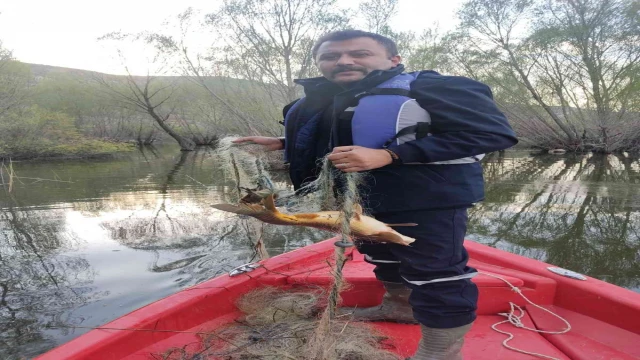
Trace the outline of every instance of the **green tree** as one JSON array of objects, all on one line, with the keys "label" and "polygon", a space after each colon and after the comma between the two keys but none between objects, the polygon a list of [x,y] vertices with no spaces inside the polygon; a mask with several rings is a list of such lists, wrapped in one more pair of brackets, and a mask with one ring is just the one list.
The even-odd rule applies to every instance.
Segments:
[{"label": "green tree", "polygon": [[30,94],[29,89],[30,85],[33,81],[29,68],[25,65],[18,62],[13,58],[11,51],[3,47],[1,40],[0,43],[0,117],[14,108],[25,103]]},{"label": "green tree", "polygon": [[89,139],[80,134],[75,126],[73,118],[64,113],[51,111],[35,106],[17,108],[0,118],[0,158],[10,157],[15,158],[29,158],[53,156],[67,156],[72,157],[110,153],[127,150],[127,147],[123,145]]}]

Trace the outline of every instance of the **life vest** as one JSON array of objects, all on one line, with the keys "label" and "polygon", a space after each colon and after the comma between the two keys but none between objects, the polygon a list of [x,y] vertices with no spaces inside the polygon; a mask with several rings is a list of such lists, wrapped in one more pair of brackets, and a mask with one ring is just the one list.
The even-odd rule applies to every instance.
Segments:
[{"label": "life vest", "polygon": [[[428,112],[420,106],[416,100],[409,96],[411,83],[415,80],[419,72],[400,74],[368,90],[355,95],[352,106],[345,109],[338,117],[338,121],[351,121],[353,144],[369,148],[380,149],[389,147],[394,143],[398,145],[431,135],[430,130],[431,118]],[[294,145],[294,149],[304,148],[308,133],[315,131],[315,121],[311,120],[300,129],[296,140],[300,143]],[[431,165],[448,164],[465,164],[478,162],[485,156],[483,154],[470,157],[430,163]],[[305,101],[304,96],[290,108],[285,117],[284,124],[288,122],[290,118]]]},{"label": "life vest", "polygon": [[[467,207],[484,199],[484,192],[482,168],[477,157],[430,163],[422,163],[398,166],[387,166],[369,171],[362,188],[363,203],[372,214],[413,210]],[[334,96],[333,106],[339,110],[335,115],[343,121],[351,121],[352,144],[374,148],[393,147],[393,143],[400,144],[430,135],[431,116],[409,94],[412,81],[417,77],[416,73],[396,75],[374,87],[359,92],[355,89],[348,94]],[[306,183],[313,180],[318,170],[316,137],[324,111],[322,107],[307,103],[308,98],[303,98],[285,109],[286,145],[285,158],[289,165],[289,173],[294,189],[298,190]],[[338,139],[333,132],[333,138]]]},{"label": "life vest", "polygon": [[[419,72],[400,74],[388,80],[369,90],[356,95],[354,101],[354,106],[349,107],[339,115],[339,121],[351,121],[352,137],[354,145],[377,149],[386,148],[394,144],[398,145],[431,135],[430,130],[431,118],[428,112],[420,106],[416,100],[409,96],[411,83],[415,80]],[[471,157],[430,163],[428,164],[466,164],[480,161],[484,154]]]}]

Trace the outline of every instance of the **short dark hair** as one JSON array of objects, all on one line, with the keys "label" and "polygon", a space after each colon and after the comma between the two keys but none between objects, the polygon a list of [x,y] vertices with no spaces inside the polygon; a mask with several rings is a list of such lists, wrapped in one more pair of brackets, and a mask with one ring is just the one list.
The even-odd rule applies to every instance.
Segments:
[{"label": "short dark hair", "polygon": [[324,35],[317,40],[312,49],[312,55],[315,60],[320,46],[324,43],[330,41],[341,41],[353,39],[355,38],[366,37],[373,39],[383,46],[384,46],[389,56],[394,56],[398,55],[397,44],[391,39],[382,35],[370,32],[352,29],[334,31]]}]

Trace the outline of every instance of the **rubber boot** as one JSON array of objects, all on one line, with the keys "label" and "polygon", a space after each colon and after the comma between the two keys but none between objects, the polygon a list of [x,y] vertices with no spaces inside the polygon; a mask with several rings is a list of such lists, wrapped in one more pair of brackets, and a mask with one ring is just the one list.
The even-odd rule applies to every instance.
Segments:
[{"label": "rubber boot", "polygon": [[339,313],[352,316],[352,321],[386,321],[393,322],[418,324],[414,318],[412,308],[408,301],[411,290],[401,283],[386,282],[382,281],[386,291],[383,297],[382,303],[378,306],[366,308],[341,308]]},{"label": "rubber boot", "polygon": [[409,360],[463,360],[461,350],[463,346],[465,334],[470,330],[471,324],[455,328],[443,329],[429,328],[421,324],[422,338],[420,342],[416,354]]}]

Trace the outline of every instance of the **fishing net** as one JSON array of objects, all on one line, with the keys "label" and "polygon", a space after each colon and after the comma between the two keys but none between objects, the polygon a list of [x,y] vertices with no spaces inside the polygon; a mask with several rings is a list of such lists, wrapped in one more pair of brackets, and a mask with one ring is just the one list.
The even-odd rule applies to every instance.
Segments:
[{"label": "fishing net", "polygon": [[285,207],[288,212],[313,212],[323,210],[340,210],[340,217],[342,246],[335,249],[332,273],[334,280],[329,290],[291,293],[269,288],[248,294],[237,305],[245,314],[244,320],[202,340],[206,349],[224,349],[222,353],[208,353],[226,359],[257,359],[262,358],[331,360],[336,359],[397,359],[392,353],[381,350],[381,338],[368,325],[352,323],[336,317],[336,309],[341,302],[339,294],[348,286],[344,281],[342,271],[346,261],[345,249],[352,245],[350,223],[355,213],[355,205],[362,203],[358,191],[363,180],[362,173],[344,173],[335,169],[330,161],[324,158],[319,166],[321,170],[317,179],[295,193],[284,183],[277,183],[269,172],[267,155],[259,145],[239,145],[233,143],[234,137],[227,137],[220,141],[216,154],[221,168],[233,185],[230,189],[231,196],[230,201],[237,203],[248,192],[266,191],[277,196],[276,205]]},{"label": "fishing net", "polygon": [[262,189],[275,190],[276,187],[270,173],[267,169],[269,165],[277,162],[277,158],[273,156],[269,157],[269,153],[265,153],[260,145],[250,144],[239,145],[232,142],[236,137],[226,137],[220,140],[214,155],[223,173],[226,180],[233,184],[227,193],[233,194],[227,201],[232,202],[238,202],[247,191],[247,189],[251,189],[255,190]]},{"label": "fishing net", "polygon": [[235,200],[239,201],[242,197],[243,191],[260,190],[266,190],[277,195],[278,201],[276,205],[282,205],[290,212],[313,212],[325,210],[340,210],[341,236],[344,247],[337,247],[335,252],[334,285],[329,295],[329,300],[326,313],[323,317],[319,326],[319,334],[327,325],[328,319],[334,316],[336,306],[340,303],[339,295],[343,284],[342,269],[346,260],[344,255],[345,249],[351,243],[350,234],[350,223],[355,213],[355,205],[362,205],[359,191],[365,176],[361,173],[344,173],[336,169],[326,157],[320,160],[320,173],[316,180],[307,184],[296,192],[288,190],[283,187],[278,188],[266,168],[265,158],[269,152],[264,152],[262,146],[253,144],[241,145],[233,143],[234,137],[225,137],[220,142],[216,154],[223,170],[234,182],[237,195]]},{"label": "fishing net", "polygon": [[240,360],[259,359],[312,359],[335,360],[395,360],[401,358],[391,352],[386,337],[367,324],[351,322],[347,319],[336,318],[329,323],[321,349],[312,341],[317,331],[319,314],[326,304],[327,292],[321,289],[311,289],[285,290],[272,287],[265,287],[247,294],[238,301],[237,305],[244,315],[234,323],[222,328],[215,332],[207,335],[201,335],[202,343],[202,350],[190,354],[181,349],[172,349],[161,355],[163,360],[208,359]]},{"label": "fishing net", "polygon": [[[283,208],[288,212],[296,213],[305,212],[314,212],[328,210],[338,210],[344,206],[343,201],[351,196],[353,200],[348,206],[361,202],[357,190],[365,179],[366,175],[362,173],[355,173],[345,174],[335,168],[326,158],[318,160],[318,167],[322,169],[316,180],[308,183],[301,188],[294,192],[282,172],[272,172],[273,169],[282,170],[283,158],[281,151],[265,152],[263,146],[250,143],[236,144],[232,142],[238,137],[229,136],[221,139],[214,155],[229,184],[227,193],[230,195],[226,200],[231,203],[237,202],[250,190],[269,190],[276,195],[276,205]],[[353,191],[348,195],[337,192],[334,185],[336,180],[340,181],[345,185],[340,188],[347,189],[351,186]]]}]

